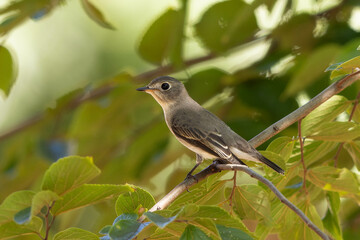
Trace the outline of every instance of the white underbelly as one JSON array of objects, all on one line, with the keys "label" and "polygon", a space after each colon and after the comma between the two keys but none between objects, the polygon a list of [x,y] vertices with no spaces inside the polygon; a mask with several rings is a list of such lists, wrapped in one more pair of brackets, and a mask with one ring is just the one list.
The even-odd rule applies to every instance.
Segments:
[{"label": "white underbelly", "polygon": [[192,151],[201,156],[205,159],[214,159],[219,157],[217,156],[216,156],[212,154],[210,154],[202,149],[195,146],[191,145],[187,142],[181,139],[176,137],[179,142]]}]

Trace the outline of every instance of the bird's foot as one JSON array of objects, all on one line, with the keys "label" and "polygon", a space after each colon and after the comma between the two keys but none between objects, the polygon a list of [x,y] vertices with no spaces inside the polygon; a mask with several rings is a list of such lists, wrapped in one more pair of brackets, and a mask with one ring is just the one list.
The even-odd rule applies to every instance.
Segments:
[{"label": "bird's foot", "polygon": [[190,179],[194,179],[196,182],[197,184],[199,182],[198,178],[193,175],[190,173],[188,173],[184,180]]}]

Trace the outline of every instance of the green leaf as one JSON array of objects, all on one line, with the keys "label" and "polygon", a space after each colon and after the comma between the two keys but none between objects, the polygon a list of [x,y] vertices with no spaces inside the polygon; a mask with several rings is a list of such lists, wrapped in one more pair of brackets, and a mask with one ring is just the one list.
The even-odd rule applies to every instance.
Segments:
[{"label": "green leaf", "polygon": [[68,191],[78,187],[85,183],[87,183],[100,174],[100,170],[94,165],[91,157],[70,156],[58,160],[56,163],[52,164],[48,170],[45,173],[42,183],[42,190],[50,190],[61,196]]},{"label": "green leaf", "polygon": [[235,228],[226,227],[222,225],[217,224],[216,226],[220,234],[221,238],[221,239],[225,240],[252,240],[253,238],[249,235],[247,233]]},{"label": "green leaf", "polygon": [[166,227],[169,223],[173,222],[177,217],[177,215],[176,215],[172,217],[166,218],[158,214],[151,212],[147,212],[143,214],[148,218],[148,219],[159,227],[162,228]]},{"label": "green leaf", "polygon": [[106,225],[106,226],[102,228],[99,232],[99,233],[104,235],[108,234],[112,226],[113,225]]},{"label": "green leaf", "polygon": [[[313,36],[313,32],[316,25],[316,22],[312,15],[306,14],[298,14],[293,16],[286,21],[282,21],[281,25],[277,26],[277,28],[273,30],[272,35],[273,39],[279,44],[279,48],[286,51],[293,50],[295,46],[300,50],[304,52],[313,48],[313,44],[314,40],[312,36]],[[321,65],[325,65],[322,62]]]},{"label": "green leaf", "polygon": [[282,96],[286,98],[296,95],[300,91],[305,89],[319,79],[325,73],[323,73],[327,66],[329,62],[333,60],[333,59],[339,51],[339,46],[334,44],[328,44],[318,48],[314,51],[311,54],[296,71],[293,76],[290,80]]},{"label": "green leaf", "polygon": [[44,206],[48,208],[52,205],[52,203],[60,198],[57,194],[51,191],[47,190],[43,191],[41,191],[35,194],[35,195],[32,202],[31,211],[31,216],[34,216],[39,213]]},{"label": "green leaf", "polygon": [[254,11],[255,7],[242,1],[234,0],[228,0],[230,1],[225,1],[212,5],[203,15],[200,21],[195,26],[197,36],[199,37],[205,46],[213,52],[222,53],[247,41],[258,29]]},{"label": "green leaf", "polygon": [[210,240],[211,238],[209,237],[202,231],[198,228],[194,226],[189,224],[185,229],[182,235],[181,234],[180,240]]},{"label": "green leaf", "polygon": [[287,162],[291,155],[296,141],[293,139],[289,137],[279,137],[272,141],[267,148],[267,151],[270,151],[278,154]]},{"label": "green leaf", "polygon": [[9,195],[3,202],[0,206],[0,224],[1,224],[12,221],[15,214],[24,209],[31,206],[33,197],[34,197],[35,193],[36,192],[25,190],[21,191],[15,192]]},{"label": "green leaf", "polygon": [[333,79],[339,76],[340,76],[353,73],[353,72],[357,71],[356,68],[360,68],[360,56],[357,56],[337,66],[335,70],[333,70],[331,74],[330,79]]},{"label": "green leaf", "polygon": [[[284,221],[285,225],[280,231],[280,239],[288,239],[289,235],[293,239],[313,239],[311,240],[321,239],[313,230],[309,228],[307,224],[300,220],[298,216],[291,211],[287,210],[288,211],[288,215],[292,215],[294,217],[285,217]],[[317,226],[323,231],[323,227],[321,219],[315,208],[312,204],[308,203],[302,203],[299,207],[308,218]]]},{"label": "green leaf", "polygon": [[59,232],[54,236],[53,240],[99,240],[99,237],[95,234],[85,230],[78,228],[72,227],[60,232]]},{"label": "green leaf", "polygon": [[108,29],[115,30],[115,28],[106,20],[101,11],[88,0],[81,0],[81,1],[83,8],[89,17],[98,24],[103,27]]},{"label": "green leaf", "polygon": [[52,207],[51,211],[54,215],[58,215],[67,211],[78,208],[97,203],[104,200],[115,198],[120,194],[124,192],[131,191],[131,189],[128,185],[124,185],[90,184],[85,184],[63,195],[61,199],[55,202],[54,206]]},{"label": "green leaf", "polygon": [[33,217],[28,223],[21,225],[18,224],[12,221],[4,224],[0,225],[0,239],[4,239],[25,235],[34,234],[37,232],[39,233],[42,227],[42,220],[38,217]]},{"label": "green leaf", "polygon": [[128,192],[121,195],[117,199],[115,207],[117,215],[120,215],[124,213],[131,213],[142,214],[143,211],[139,212],[140,208],[146,208],[143,210],[150,209],[154,204],[155,206],[155,201],[153,197],[150,193],[143,189],[139,187],[132,186],[133,190],[132,192]]},{"label": "green leaf", "polygon": [[20,211],[14,215],[14,221],[19,224],[23,224],[27,222],[31,219],[31,207],[28,207]]},{"label": "green leaf", "polygon": [[354,141],[356,142],[351,141],[344,144],[344,147],[350,155],[354,162],[354,163],[358,170],[360,169],[360,141]]},{"label": "green leaf", "polygon": [[323,220],[322,219],[325,228],[336,238],[334,239],[342,239],[342,233],[339,220],[338,218],[338,214],[340,207],[340,197],[339,193],[335,192],[327,192],[326,194],[328,202],[329,207],[325,216]]},{"label": "green leaf", "polygon": [[[257,185],[242,185],[236,187],[233,198],[234,210],[239,216],[241,219],[264,220],[268,223],[272,222],[271,217],[271,211],[270,204],[267,192],[261,187]],[[229,194],[231,191],[231,189],[228,189]]]},{"label": "green leaf", "polygon": [[160,16],[149,28],[146,32],[141,40],[138,50],[142,58],[152,63],[157,65],[161,65],[166,59],[169,59],[178,66],[182,64],[182,51],[183,31],[185,18],[185,14],[184,10],[178,10],[168,9],[165,13]]},{"label": "green leaf", "polygon": [[1,68],[0,81],[0,90],[3,90],[6,95],[9,93],[13,80],[14,77],[13,74],[14,69],[13,64],[13,60],[11,55],[8,49],[2,46],[0,46],[0,64]]},{"label": "green leaf", "polygon": [[360,124],[351,122],[329,122],[331,123],[327,123],[323,124],[321,128],[317,128],[319,129],[311,134],[306,137],[316,140],[330,141],[341,142],[349,142],[354,139],[360,136]]},{"label": "green leaf", "polygon": [[335,95],[322,104],[304,118],[302,122],[302,135],[305,136],[309,135],[320,128],[322,124],[333,121],[338,115],[346,110],[351,103],[344,97],[339,95]]},{"label": "green leaf", "polygon": [[360,123],[360,104],[358,104],[355,109],[352,120],[358,123]]},{"label": "green leaf", "polygon": [[[306,165],[310,165],[321,159],[338,146],[338,142],[321,141],[317,141],[307,140],[306,142],[305,140],[304,154],[304,158],[306,162]],[[294,150],[293,155],[289,161],[289,163],[296,163],[300,161],[301,157],[300,146],[298,145]]]},{"label": "green leaf", "polygon": [[245,226],[241,221],[241,220],[235,217],[231,216],[228,212],[221,208],[216,206],[208,205],[197,205],[189,204],[183,208],[179,216],[180,216],[181,219],[189,220],[193,220],[201,218],[210,219],[216,224],[220,224],[229,227],[237,228],[246,232],[248,232],[248,230]]},{"label": "green leaf", "polygon": [[139,223],[138,221],[131,219],[124,219],[117,221],[110,230],[109,232],[109,236],[110,236],[112,240],[125,240],[132,239],[145,227],[149,224],[149,222],[145,223]]},{"label": "green leaf", "polygon": [[347,169],[346,168],[340,169],[334,167],[326,166],[318,166],[308,170],[308,176],[307,180],[318,186],[323,189],[329,191],[334,191],[344,195],[348,193],[356,193],[356,194],[360,193],[359,188],[359,184],[357,178],[354,173]]},{"label": "green leaf", "polygon": [[217,239],[221,236],[220,235],[213,220],[212,219],[200,218],[196,218],[192,220],[187,221],[189,222],[188,223],[193,225],[197,227],[203,231],[208,235],[216,239]]}]

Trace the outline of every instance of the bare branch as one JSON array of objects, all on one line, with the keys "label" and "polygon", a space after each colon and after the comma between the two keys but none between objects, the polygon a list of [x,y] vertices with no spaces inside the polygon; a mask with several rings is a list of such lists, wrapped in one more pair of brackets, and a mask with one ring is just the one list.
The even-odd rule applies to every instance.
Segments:
[{"label": "bare branch", "polygon": [[221,170],[229,170],[242,171],[254,178],[265,184],[279,199],[279,200],[287,206],[297,214],[304,222],[307,226],[319,235],[322,239],[326,239],[326,240],[330,239],[327,235],[318,228],[304,213],[287,199],[276,187],[272,182],[265,178],[248,167],[244,165],[230,164],[220,164],[215,166]]}]

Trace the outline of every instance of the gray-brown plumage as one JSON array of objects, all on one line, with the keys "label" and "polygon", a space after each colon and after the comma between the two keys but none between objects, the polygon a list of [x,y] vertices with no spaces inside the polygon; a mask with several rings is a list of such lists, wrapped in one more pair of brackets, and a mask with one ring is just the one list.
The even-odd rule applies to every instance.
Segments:
[{"label": "gray-brown plumage", "polygon": [[244,139],[236,133],[221,120],[216,116],[205,109],[201,106],[189,96],[183,84],[179,81],[173,78],[167,76],[163,76],[155,79],[149,83],[146,87],[138,88],[137,91],[145,91],[153,96],[163,109],[166,123],[171,131],[182,144],[191,150],[196,153],[196,164],[189,174],[190,176],[197,166],[205,159],[220,159],[224,162],[239,164],[244,164],[240,159],[264,163],[279,173],[284,174],[284,170],[274,163],[262,155]]}]

